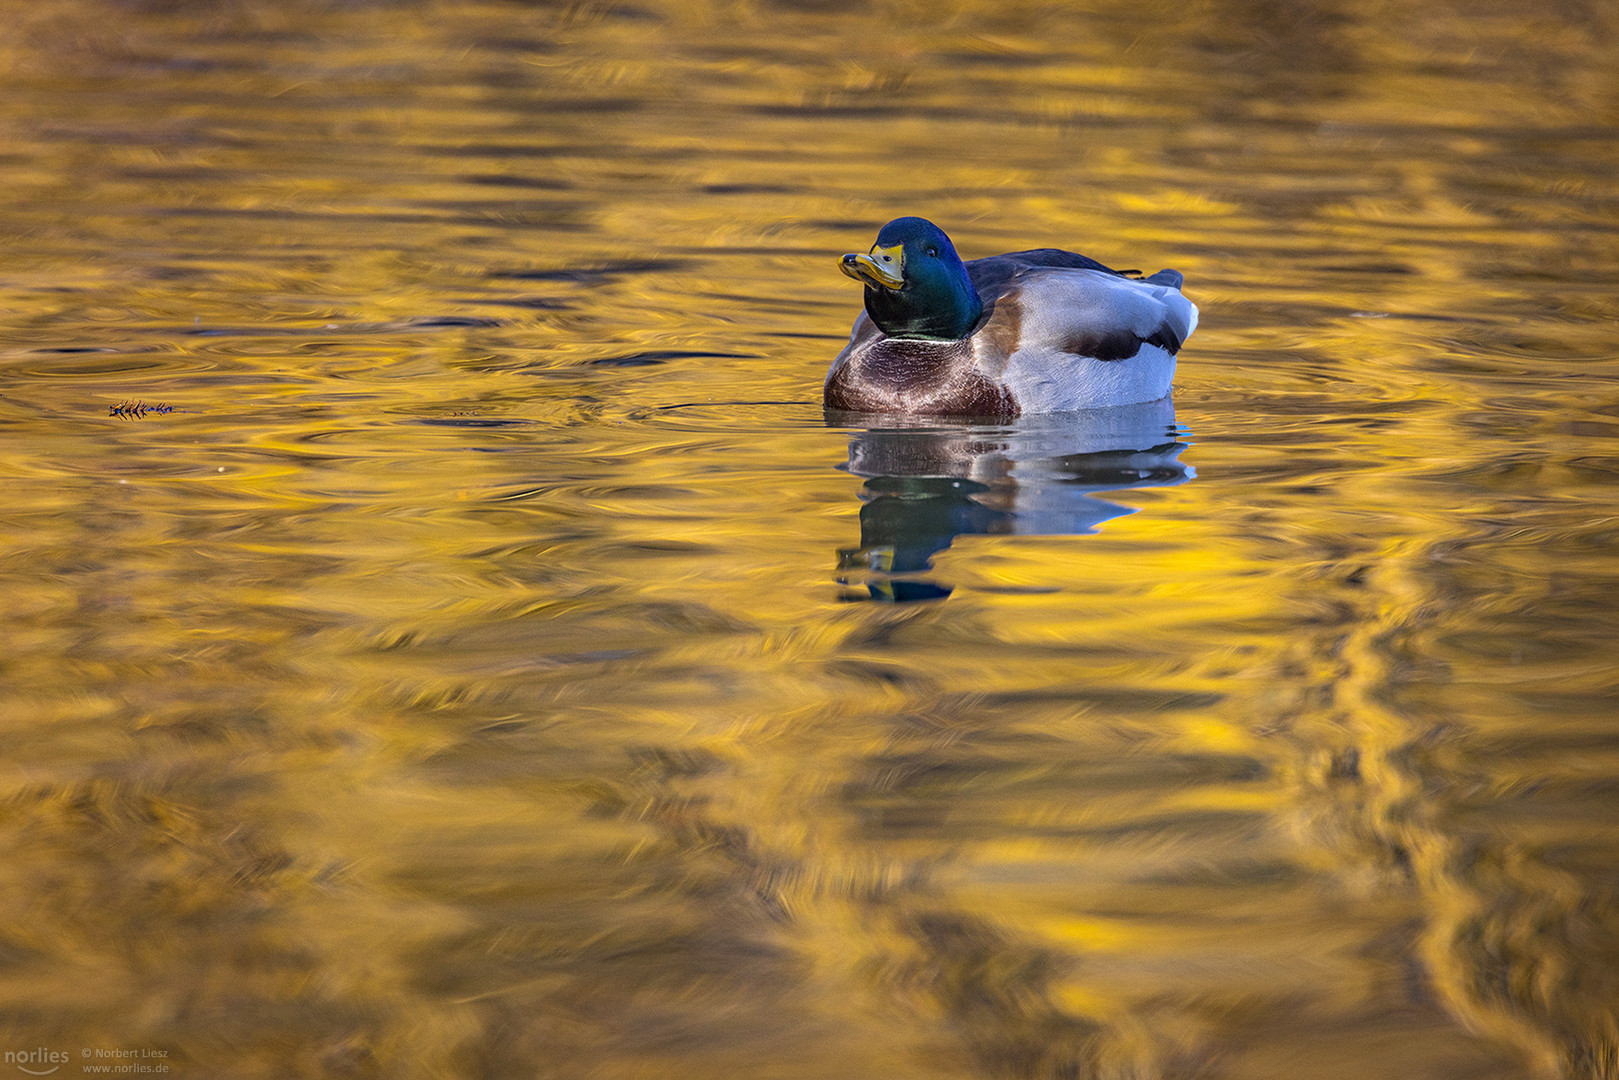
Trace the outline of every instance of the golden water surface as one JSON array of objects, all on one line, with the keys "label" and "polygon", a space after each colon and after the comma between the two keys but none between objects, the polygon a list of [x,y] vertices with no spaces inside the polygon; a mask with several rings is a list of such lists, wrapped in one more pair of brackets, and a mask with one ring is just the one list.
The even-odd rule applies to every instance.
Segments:
[{"label": "golden water surface", "polygon": [[[858,1078],[1611,1079],[1619,1075],[1619,348],[1619,8],[1607,0],[1350,0],[710,2],[3,0],[0,59],[0,1076],[118,1064],[194,1077]],[[967,257],[1058,244],[1124,267],[1181,269],[1204,322],[1183,352],[1173,406],[986,426],[855,427],[823,416],[819,385],[860,304],[834,262],[904,212],[938,220]]]}]

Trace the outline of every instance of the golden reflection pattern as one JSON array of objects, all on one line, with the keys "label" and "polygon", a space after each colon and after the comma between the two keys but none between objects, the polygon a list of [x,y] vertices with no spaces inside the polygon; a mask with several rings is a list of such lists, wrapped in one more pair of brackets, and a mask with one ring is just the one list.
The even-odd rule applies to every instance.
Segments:
[{"label": "golden reflection pattern", "polygon": [[[1056,4],[978,2],[87,3],[8,4],[0,49],[6,262],[0,273],[0,694],[0,1033],[9,1052],[147,1051],[177,1075],[447,1077],[1407,1078],[1619,1078],[1619,746],[1614,727],[1616,380],[1619,8],[1597,2]],[[860,303],[834,262],[904,212],[938,220],[969,256],[1056,243],[1117,265],[1180,267],[1204,320],[1180,364],[1174,404],[1125,428],[840,428],[819,410],[820,383]]]}]

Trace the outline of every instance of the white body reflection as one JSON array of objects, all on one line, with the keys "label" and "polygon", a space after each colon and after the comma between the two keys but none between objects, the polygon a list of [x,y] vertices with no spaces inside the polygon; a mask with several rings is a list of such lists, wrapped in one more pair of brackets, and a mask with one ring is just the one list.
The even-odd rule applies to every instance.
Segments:
[{"label": "white body reflection", "polygon": [[1177,458],[1186,447],[1170,400],[1156,402],[1080,412],[1047,414],[994,424],[935,421],[898,421],[852,430],[846,469],[867,480],[862,495],[860,547],[840,551],[841,583],[865,585],[870,598],[895,602],[946,597],[951,587],[925,578],[933,556],[962,534],[1076,535],[1094,532],[1103,522],[1135,511],[1095,496],[1099,492],[1184,483],[1196,474]]}]

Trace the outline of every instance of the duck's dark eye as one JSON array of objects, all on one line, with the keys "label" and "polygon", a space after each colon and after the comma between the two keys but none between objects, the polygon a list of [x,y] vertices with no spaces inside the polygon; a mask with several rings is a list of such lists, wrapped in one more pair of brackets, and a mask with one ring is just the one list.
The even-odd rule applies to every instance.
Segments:
[{"label": "duck's dark eye", "polygon": [[933,247],[926,248],[926,254],[931,257],[937,257],[938,253],[937,249]]}]

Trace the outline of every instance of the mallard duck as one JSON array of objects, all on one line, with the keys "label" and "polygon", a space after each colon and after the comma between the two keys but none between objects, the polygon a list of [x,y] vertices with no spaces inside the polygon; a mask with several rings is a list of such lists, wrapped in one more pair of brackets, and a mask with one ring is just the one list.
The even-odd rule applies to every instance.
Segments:
[{"label": "mallard duck", "polygon": [[1170,393],[1178,350],[1197,325],[1198,309],[1181,294],[1182,274],[1167,268],[1142,279],[1133,271],[1116,271],[1088,257],[1057,249],[1030,250],[962,262],[947,234],[923,217],[901,217],[883,226],[870,252],[843,255],[840,270],[864,284],[865,312],[856,319],[849,343],[830,367],[825,386],[824,406],[836,410],[918,416],[1007,417],[1156,401]]}]

